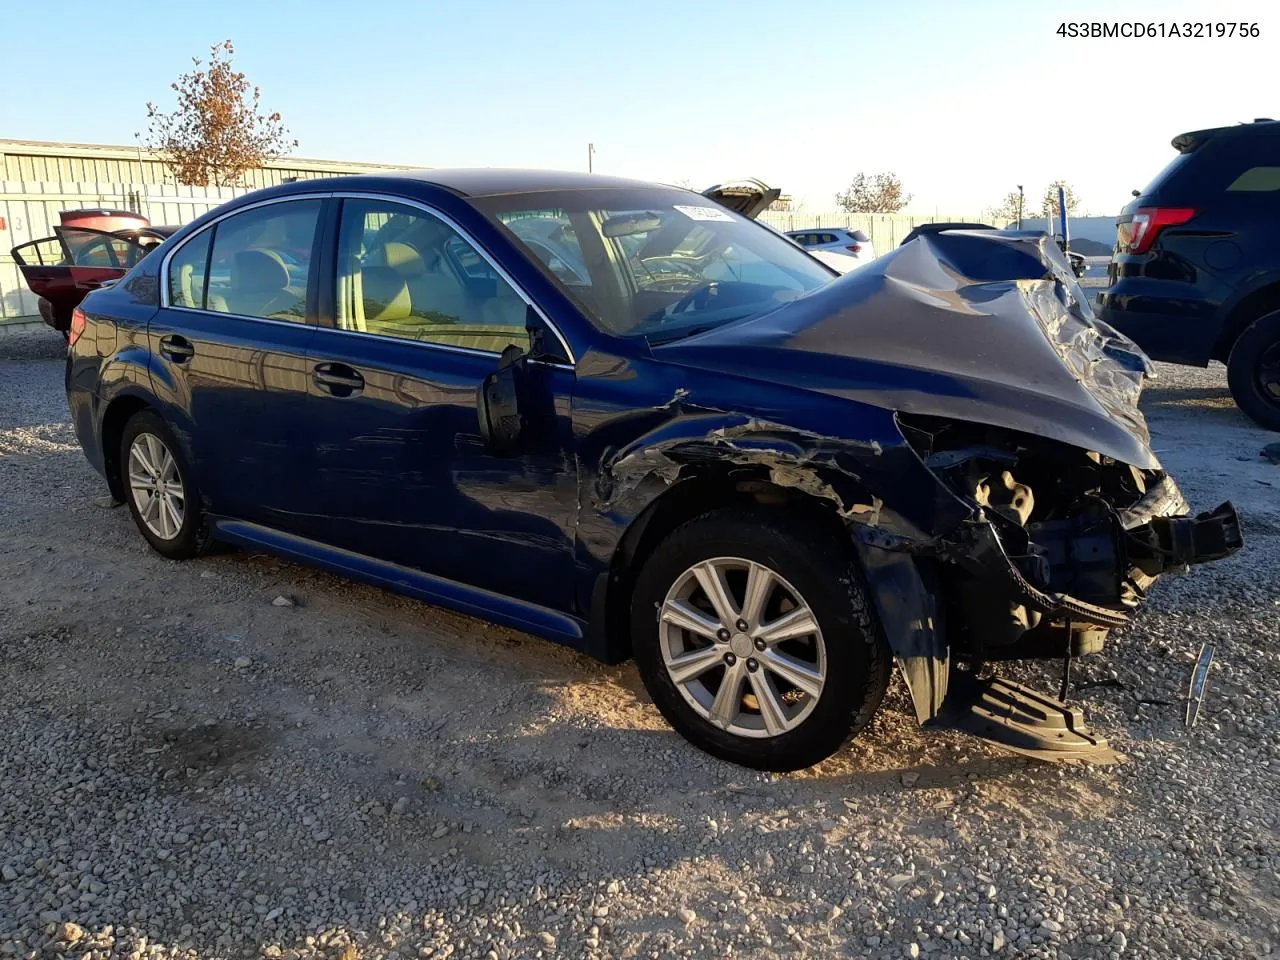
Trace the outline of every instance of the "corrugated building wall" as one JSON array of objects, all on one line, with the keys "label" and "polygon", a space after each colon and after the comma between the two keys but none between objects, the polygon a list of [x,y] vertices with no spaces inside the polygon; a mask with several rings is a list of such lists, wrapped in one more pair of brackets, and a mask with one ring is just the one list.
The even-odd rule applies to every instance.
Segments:
[{"label": "corrugated building wall", "polygon": [[182,225],[225,201],[253,190],[295,179],[300,180],[413,168],[393,165],[285,158],[246,172],[241,187],[193,187],[178,185],[160,156],[144,149],[117,146],[0,139],[0,322],[38,318],[37,298],[27,289],[9,250],[13,247],[51,235],[61,210],[106,208],[137,211],[154,224]]},{"label": "corrugated building wall", "polygon": [[[174,177],[159,155],[143,148],[113,145],[79,144],[0,139],[0,180],[31,182],[164,184],[177,185]],[[279,184],[288,179],[311,179],[346,174],[369,173],[390,169],[408,169],[412,167],[378,164],[319,160],[285,157],[246,172],[240,185],[252,189]]]}]

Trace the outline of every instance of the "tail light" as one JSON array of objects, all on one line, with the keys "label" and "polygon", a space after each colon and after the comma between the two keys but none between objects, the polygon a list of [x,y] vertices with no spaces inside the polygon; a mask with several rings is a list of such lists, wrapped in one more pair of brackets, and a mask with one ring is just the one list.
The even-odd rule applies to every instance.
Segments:
[{"label": "tail light", "polygon": [[851,253],[857,254],[861,251],[862,247],[860,243],[855,243],[846,247]]},{"label": "tail light", "polygon": [[1194,217],[1197,211],[1191,208],[1149,207],[1138,209],[1129,222],[1117,224],[1117,240],[1120,253],[1142,254],[1150,250],[1160,232],[1166,227],[1184,224]]},{"label": "tail light", "polygon": [[75,308],[72,314],[68,337],[68,342],[69,346],[74,345],[86,329],[87,323],[87,316],[81,309]]}]

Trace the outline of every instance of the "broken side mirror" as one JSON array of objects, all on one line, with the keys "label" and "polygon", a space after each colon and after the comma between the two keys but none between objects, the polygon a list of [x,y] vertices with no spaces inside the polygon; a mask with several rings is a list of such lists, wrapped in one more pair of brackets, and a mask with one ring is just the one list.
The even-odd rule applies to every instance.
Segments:
[{"label": "broken side mirror", "polygon": [[511,452],[518,444],[523,424],[519,406],[519,374],[526,354],[522,348],[514,344],[508,346],[500,356],[498,368],[483,381],[477,400],[480,431],[487,446],[494,452],[500,455]]}]

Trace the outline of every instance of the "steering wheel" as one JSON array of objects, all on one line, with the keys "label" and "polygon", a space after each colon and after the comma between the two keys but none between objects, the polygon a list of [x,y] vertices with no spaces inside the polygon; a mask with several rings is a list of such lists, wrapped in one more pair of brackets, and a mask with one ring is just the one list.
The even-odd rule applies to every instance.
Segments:
[{"label": "steering wheel", "polygon": [[674,317],[687,312],[692,308],[703,309],[707,306],[710,297],[718,285],[718,281],[710,281],[699,286],[690,291],[673,304],[666,317]]}]

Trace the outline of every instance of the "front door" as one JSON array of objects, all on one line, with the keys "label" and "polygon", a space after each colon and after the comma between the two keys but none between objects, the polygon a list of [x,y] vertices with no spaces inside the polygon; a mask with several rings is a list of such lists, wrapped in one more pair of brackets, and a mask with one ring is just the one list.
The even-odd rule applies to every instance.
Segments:
[{"label": "front door", "polygon": [[319,326],[309,354],[312,444],[325,539],[338,546],[559,610],[570,611],[577,476],[571,450],[570,405],[574,371],[563,363],[531,361],[522,367],[524,430],[515,447],[499,454],[482,439],[477,401],[482,382],[497,369],[501,352],[511,344],[529,349],[528,305],[467,238],[427,211],[382,200],[345,199],[339,216],[332,324]]},{"label": "front door", "polygon": [[311,267],[324,200],[301,199],[252,207],[211,225],[185,242],[169,259],[162,282],[167,286],[165,304],[148,326],[153,389],[167,404],[165,415],[189,441],[199,486],[211,512],[297,532],[307,512],[310,485],[305,417],[309,379],[306,354],[315,329],[308,290],[315,282]]}]

